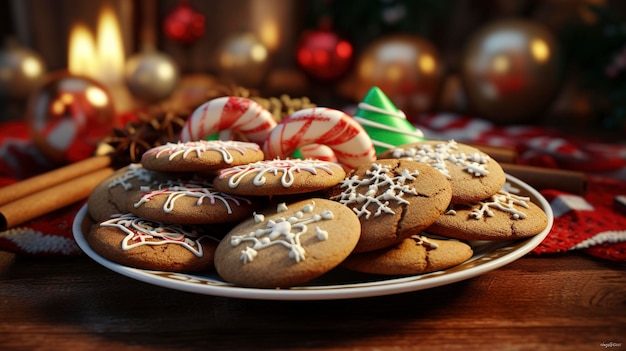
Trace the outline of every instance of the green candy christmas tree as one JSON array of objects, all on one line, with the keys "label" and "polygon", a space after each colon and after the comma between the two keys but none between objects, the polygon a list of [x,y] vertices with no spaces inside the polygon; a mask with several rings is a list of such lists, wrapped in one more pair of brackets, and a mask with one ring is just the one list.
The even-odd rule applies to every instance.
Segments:
[{"label": "green candy christmas tree", "polygon": [[425,140],[423,133],[410,123],[406,118],[405,114],[396,107],[380,88],[373,86],[368,92],[359,104],[358,108],[353,117],[366,131],[369,135],[375,147],[376,153],[378,155],[387,150],[396,146]]}]

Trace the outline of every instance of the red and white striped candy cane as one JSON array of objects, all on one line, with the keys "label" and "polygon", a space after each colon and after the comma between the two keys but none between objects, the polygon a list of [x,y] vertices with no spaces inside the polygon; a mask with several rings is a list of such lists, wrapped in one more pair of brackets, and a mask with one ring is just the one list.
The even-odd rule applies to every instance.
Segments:
[{"label": "red and white striped candy cane", "polygon": [[261,144],[276,125],[276,122],[270,112],[257,103],[249,99],[240,97],[220,97],[206,102],[195,109],[184,125],[179,136],[179,140],[184,142],[201,140],[218,132],[226,130],[230,130],[238,132],[244,135],[249,141]]},{"label": "red and white striped candy cane", "polygon": [[263,145],[263,150],[267,159],[289,157],[297,148],[311,144],[322,144],[327,146],[334,152],[338,162],[348,168],[354,168],[361,163],[374,161],[376,158],[373,144],[369,136],[362,126],[350,116],[341,111],[329,108],[321,108],[317,107],[300,110],[283,119],[272,131]]}]

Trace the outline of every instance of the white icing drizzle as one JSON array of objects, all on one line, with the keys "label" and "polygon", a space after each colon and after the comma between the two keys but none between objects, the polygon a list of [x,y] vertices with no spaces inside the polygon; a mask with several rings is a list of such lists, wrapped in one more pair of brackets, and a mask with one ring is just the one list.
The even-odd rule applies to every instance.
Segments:
[{"label": "white icing drizzle", "polygon": [[187,158],[191,153],[195,153],[197,157],[201,157],[201,154],[208,151],[214,151],[220,153],[224,161],[229,164],[233,162],[233,157],[230,151],[235,151],[243,155],[247,151],[245,149],[259,151],[260,147],[258,144],[246,142],[227,140],[226,141],[222,140],[201,140],[197,141],[171,143],[171,142],[164,145],[156,147],[147,151],[144,155],[150,155],[155,154],[155,157],[158,158],[164,155],[169,155],[169,162],[181,154],[183,159]]},{"label": "white icing drizzle", "polygon": [[141,163],[135,163],[129,165],[127,170],[118,178],[115,179],[108,184],[108,188],[110,189],[119,185],[123,187],[124,190],[128,190],[132,189],[133,185],[130,181],[134,179],[138,179],[144,182],[148,183],[152,181],[152,172],[142,167]]},{"label": "white icing drizzle", "polygon": [[446,161],[462,167],[464,171],[478,177],[487,175],[489,173],[485,167],[489,161],[490,157],[476,152],[472,154],[466,154],[462,152],[454,153],[454,151],[458,149],[458,145],[454,140],[450,140],[446,143],[438,143],[434,145],[428,144],[419,145],[418,147],[402,148],[395,148],[392,153],[393,158],[410,158],[415,161],[428,164],[437,170],[449,179],[452,179],[447,167]]},{"label": "white icing drizzle", "polygon": [[281,180],[282,187],[290,187],[293,183],[295,179],[295,173],[306,171],[314,175],[317,175],[318,170],[322,170],[332,175],[333,172],[330,166],[335,164],[327,161],[309,159],[305,160],[297,159],[275,159],[270,161],[266,160],[252,163],[246,165],[236,166],[224,169],[219,172],[220,179],[228,178],[228,186],[231,188],[236,188],[244,177],[249,174],[256,174],[253,179],[254,186],[263,186],[266,182],[265,174],[269,173],[275,175],[282,173]]},{"label": "white icing drizzle", "polygon": [[434,249],[438,248],[438,244],[429,241],[427,237],[420,235],[411,235],[413,236],[409,237],[415,241],[417,245],[421,245],[425,247],[428,250]]},{"label": "white icing drizzle", "polygon": [[[529,204],[530,198],[513,194],[506,190],[506,186],[497,193],[490,197],[490,198],[471,205],[473,208],[469,214],[469,218],[478,220],[487,217],[493,217],[494,215],[493,209],[511,214],[511,219],[518,220],[527,218],[527,214],[517,209],[516,207],[529,208]],[[445,215],[455,215],[458,213],[453,208],[449,208]],[[514,187],[512,190],[516,190]]]},{"label": "white icing drizzle", "polygon": [[167,195],[167,199],[164,203],[163,208],[164,212],[171,213],[174,209],[176,200],[182,197],[192,197],[197,198],[196,205],[202,205],[205,200],[208,200],[212,206],[219,201],[226,207],[228,214],[232,213],[231,202],[237,206],[241,206],[241,202],[252,203],[249,199],[215,191],[211,183],[191,180],[183,182],[171,180],[163,184],[160,184],[156,190],[148,191],[133,205],[137,208],[159,195]]},{"label": "white icing drizzle", "polygon": [[167,224],[138,217],[132,214],[125,214],[123,215],[116,215],[112,218],[101,223],[101,226],[118,228],[127,234],[122,243],[122,249],[126,251],[139,246],[146,245],[153,245],[176,244],[184,247],[198,257],[202,257],[203,251],[200,241],[204,238],[211,238],[208,236],[200,235],[197,231],[191,228],[186,228],[180,225],[174,224]]},{"label": "white icing drizzle", "polygon": [[358,105],[358,109],[364,110],[377,113],[384,114],[404,119],[406,119],[406,116],[404,112],[400,110],[397,111],[399,112],[395,112],[383,109],[364,102],[360,102]]},{"label": "white icing drizzle", "polygon": [[[378,206],[374,214],[375,218],[384,212],[391,214],[396,213],[389,207],[390,199],[400,204],[410,204],[407,200],[403,199],[404,194],[418,195],[415,189],[405,184],[408,180],[412,181],[420,173],[416,170],[410,173],[408,169],[403,169],[401,175],[390,177],[388,173],[390,166],[374,163],[366,173],[367,178],[359,179],[356,175],[350,178],[346,178],[340,182],[340,187],[346,189],[341,194],[331,198],[347,206],[354,204],[353,210],[359,217],[365,215],[365,219],[369,219],[372,213],[368,208],[372,204]],[[368,186],[368,190],[364,193],[361,193],[356,189],[361,186]]]},{"label": "white icing drizzle", "polygon": [[[304,206],[302,210],[296,212],[293,216],[287,217],[282,217],[275,220],[268,220],[264,228],[258,229],[245,235],[235,235],[231,237],[231,245],[234,247],[244,243],[251,243],[253,246],[247,246],[241,250],[241,259],[244,264],[253,261],[258,254],[258,251],[273,245],[281,245],[285,247],[289,250],[288,257],[299,263],[306,258],[306,252],[301,243],[301,236],[307,234],[308,230],[307,225],[325,220],[332,220],[334,215],[330,210],[324,210],[319,214],[314,214],[315,201],[313,203]],[[315,229],[316,238],[321,241],[328,240],[328,232],[317,227]]]}]

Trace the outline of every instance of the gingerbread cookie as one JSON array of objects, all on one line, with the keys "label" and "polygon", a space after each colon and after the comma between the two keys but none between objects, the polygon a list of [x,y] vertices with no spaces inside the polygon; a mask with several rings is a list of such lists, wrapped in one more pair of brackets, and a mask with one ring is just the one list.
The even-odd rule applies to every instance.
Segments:
[{"label": "gingerbread cookie", "polygon": [[269,209],[262,213],[255,213],[253,217],[233,228],[219,244],[215,255],[215,267],[219,275],[225,280],[239,286],[266,288],[287,287],[305,283],[327,272],[341,263],[351,252],[359,239],[360,229],[358,218],[350,209],[338,203],[325,199],[316,198],[287,205],[283,203],[275,209]]},{"label": "gingerbread cookie", "polygon": [[218,241],[207,234],[199,227],[189,227],[153,221],[138,217],[131,214],[115,215],[114,216],[93,226],[86,238],[91,248],[104,258],[122,265],[143,269],[183,272],[206,271],[213,268],[213,260]]},{"label": "gingerbread cookie", "polygon": [[210,182],[194,179],[189,180],[172,180],[150,187],[143,187],[129,194],[127,198],[126,210],[138,216],[158,221],[185,224],[207,224],[233,222],[238,221],[249,216],[260,204],[261,198],[252,199],[223,193],[216,190]]},{"label": "gingerbread cookie", "polygon": [[542,209],[530,201],[529,197],[517,195],[518,190],[509,186],[507,182],[503,189],[489,198],[470,204],[455,204],[431,226],[426,231],[451,238],[467,240],[510,240],[524,238],[536,235],[545,229],[548,223],[547,215]]},{"label": "gingerbread cookie", "polygon": [[430,166],[407,159],[387,159],[364,164],[351,171],[344,180],[330,190],[329,198],[347,206],[358,215],[362,229],[361,238],[354,252],[363,252],[376,250],[395,245],[412,235],[417,234],[436,221],[439,216],[444,213],[451,200],[451,186],[444,176]]},{"label": "gingerbread cookie", "polygon": [[345,177],[345,171],[341,166],[333,162],[309,159],[305,160],[299,159],[276,159],[255,162],[246,165],[236,166],[220,170],[218,175],[213,181],[215,188],[223,192],[240,195],[278,195],[308,193],[329,188],[335,185]]},{"label": "gingerbread cookie", "polygon": [[438,170],[450,181],[452,188],[452,203],[467,203],[482,200],[496,193],[505,183],[506,177],[502,167],[485,153],[473,147],[458,143],[453,140],[447,141],[435,141],[431,140],[413,143],[391,149],[382,153],[378,158],[408,158],[418,162],[427,164]]},{"label": "gingerbread cookie", "polygon": [[397,245],[386,249],[363,253],[352,254],[342,263],[342,267],[355,271],[374,274],[393,275],[409,275],[420,274],[442,270],[455,266],[471,258],[473,254],[473,250],[468,244],[454,240],[443,240],[431,238],[421,235],[413,235]]},{"label": "gingerbread cookie", "polygon": [[206,140],[197,141],[171,143],[153,148],[145,152],[142,156],[141,163],[147,169],[170,172],[198,172],[214,170],[231,166],[245,164],[265,159],[264,155],[258,144],[247,142],[238,141]]},{"label": "gingerbread cookie", "polygon": [[100,183],[91,193],[88,199],[88,211],[90,216],[97,222],[107,219],[114,214],[126,213],[126,200],[129,192],[139,189],[140,187],[158,183],[169,178],[169,175],[145,169],[141,164],[135,163],[120,169]]}]

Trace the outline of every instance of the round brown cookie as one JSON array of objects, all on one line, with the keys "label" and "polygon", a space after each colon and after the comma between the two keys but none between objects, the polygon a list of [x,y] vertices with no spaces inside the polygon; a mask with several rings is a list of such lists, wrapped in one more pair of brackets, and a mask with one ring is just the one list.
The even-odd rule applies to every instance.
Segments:
[{"label": "round brown cookie", "polygon": [[453,140],[447,141],[429,140],[400,146],[383,152],[379,157],[380,159],[391,158],[409,158],[415,161],[427,164],[440,171],[450,181],[452,188],[452,203],[467,203],[482,200],[496,193],[505,183],[506,177],[502,167],[485,153],[476,148],[463,144],[457,143]]},{"label": "round brown cookie", "polygon": [[442,240],[430,238],[420,235],[413,235],[393,247],[371,252],[352,254],[342,263],[342,267],[355,271],[374,274],[393,275],[407,275],[420,274],[442,270],[455,266],[471,258],[473,254],[473,250],[468,244],[454,240]]},{"label": "round brown cookie", "polygon": [[285,205],[284,203],[274,208],[269,208],[261,214],[257,213],[251,218],[232,229],[220,243],[216,251],[215,267],[219,275],[225,280],[239,286],[266,288],[287,287],[305,283],[327,272],[338,265],[349,255],[359,239],[360,228],[358,219],[354,213],[346,207],[329,200],[316,198]]},{"label": "round brown cookie", "polygon": [[363,252],[377,250],[397,244],[412,235],[417,234],[430,225],[446,210],[451,198],[451,186],[443,175],[429,166],[406,159],[387,159],[364,164],[351,171],[344,180],[329,191],[329,198],[345,205],[355,212],[359,217],[362,229],[361,238],[354,252]]},{"label": "round brown cookie", "polygon": [[538,234],[545,229],[548,223],[548,217],[542,209],[530,201],[530,197],[515,195],[506,185],[505,188],[489,198],[472,204],[455,204],[431,226],[426,231],[451,238],[466,240],[509,240],[529,237]]},{"label": "round brown cookie", "polygon": [[275,159],[255,162],[246,165],[236,166],[220,170],[218,175],[213,181],[216,189],[228,193],[243,195],[280,195],[304,193],[312,192],[329,188],[335,185],[345,177],[345,170],[337,163],[319,160],[285,159]]},{"label": "round brown cookie", "polygon": [[171,180],[149,187],[143,187],[128,194],[126,205],[126,210],[140,217],[171,223],[190,224],[204,224],[225,223],[238,221],[248,217],[256,209],[263,205],[264,197],[250,198],[223,193],[216,190],[210,182],[194,179],[189,180]]},{"label": "round brown cookie", "polygon": [[184,226],[164,223],[145,219],[129,214],[123,215],[116,215],[109,219],[93,225],[86,238],[91,248],[104,258],[122,265],[143,269],[183,272],[204,271],[212,269],[215,250],[219,241],[211,237],[199,227]]},{"label": "round brown cookie", "polygon": [[141,163],[145,168],[159,171],[172,172],[198,172],[215,170],[235,165],[239,165],[257,161],[264,159],[264,155],[259,145],[255,143],[238,141],[206,140],[200,140],[198,141],[170,143],[150,149],[142,155]]},{"label": "round brown cookie", "polygon": [[168,179],[170,175],[145,169],[141,164],[135,163],[122,168],[103,181],[93,190],[88,198],[88,211],[90,216],[97,222],[110,218],[112,214],[127,213],[126,208],[127,196],[130,191],[136,190],[143,186],[154,184]]}]

